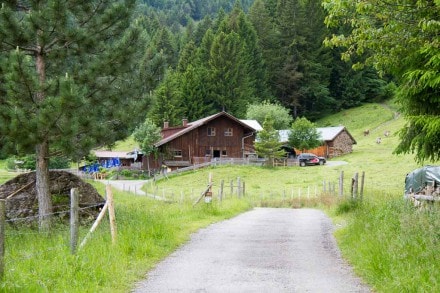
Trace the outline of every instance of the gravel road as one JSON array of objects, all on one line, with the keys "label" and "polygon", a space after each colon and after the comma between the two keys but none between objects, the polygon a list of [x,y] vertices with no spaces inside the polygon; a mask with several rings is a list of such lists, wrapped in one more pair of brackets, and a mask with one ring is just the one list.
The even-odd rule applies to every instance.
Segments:
[{"label": "gravel road", "polygon": [[148,181],[146,180],[98,180],[104,184],[109,184],[114,187],[120,190],[134,193],[137,195],[146,195],[146,193],[141,189],[144,184],[148,183]]},{"label": "gravel road", "polygon": [[135,288],[132,292],[138,293],[145,292],[327,292],[370,292],[369,288],[364,285],[354,275],[351,269],[342,259],[332,234],[333,226],[329,218],[319,210],[309,209],[285,209],[257,208],[229,220],[214,224],[192,235],[191,240],[159,264],[147,275],[146,279],[136,284]]}]

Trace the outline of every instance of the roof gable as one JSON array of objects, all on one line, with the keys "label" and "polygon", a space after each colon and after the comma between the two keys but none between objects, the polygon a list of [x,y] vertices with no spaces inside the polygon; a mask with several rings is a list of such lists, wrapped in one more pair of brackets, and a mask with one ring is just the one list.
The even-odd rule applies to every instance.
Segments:
[{"label": "roof gable", "polygon": [[[358,143],[356,141],[344,126],[339,126],[335,127],[328,127],[316,128],[318,132],[320,135],[320,139],[324,141],[331,141],[335,139],[341,132],[345,131],[353,141],[353,145],[354,144]],[[287,142],[289,137],[290,131],[289,129],[285,130],[279,130],[280,141],[285,142]]]},{"label": "roof gable", "polygon": [[254,127],[256,126],[243,122],[247,120],[240,120],[236,118],[230,114],[223,111],[218,113],[198,120],[191,122],[187,123],[187,126],[183,128],[175,133],[165,138],[154,144],[157,148],[158,147],[165,144],[201,126],[206,124],[211,121],[223,116],[229,118],[237,123],[253,132],[258,131]]}]

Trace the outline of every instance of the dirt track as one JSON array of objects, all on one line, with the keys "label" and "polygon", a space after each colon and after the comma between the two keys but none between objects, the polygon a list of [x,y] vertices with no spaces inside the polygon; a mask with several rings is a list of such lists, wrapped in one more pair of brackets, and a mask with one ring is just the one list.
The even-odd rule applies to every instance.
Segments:
[{"label": "dirt track", "polygon": [[351,269],[341,258],[332,235],[333,227],[330,220],[321,211],[310,209],[282,209],[258,208],[229,220],[214,224],[194,234],[189,242],[162,262],[148,274],[146,280],[139,282],[133,292],[296,292],[371,292],[353,274]]}]

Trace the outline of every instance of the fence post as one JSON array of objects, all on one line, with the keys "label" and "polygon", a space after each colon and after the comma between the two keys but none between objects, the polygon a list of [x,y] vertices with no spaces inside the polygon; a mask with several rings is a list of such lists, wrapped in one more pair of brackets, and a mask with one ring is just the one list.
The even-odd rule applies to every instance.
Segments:
[{"label": "fence post", "polygon": [[230,183],[230,192],[232,198],[233,195],[233,180],[231,180]]},{"label": "fence post", "polygon": [[245,186],[245,181],[243,181],[242,184],[242,190],[243,188],[242,194],[244,198],[246,194],[245,191],[246,191]]},{"label": "fence post", "polygon": [[220,186],[220,195],[219,193],[220,197],[220,201],[222,201],[223,195],[224,185],[224,181],[222,178]]},{"label": "fence post", "polygon": [[323,184],[323,193],[326,193],[326,182],[324,179]]},{"label": "fence post", "polygon": [[352,198],[356,199],[357,198],[358,190],[358,174],[357,171],[352,179]]},{"label": "fence post", "polygon": [[364,183],[365,177],[365,171],[363,171],[361,177],[361,182],[360,197],[361,202],[363,199]]},{"label": "fence post", "polygon": [[339,196],[342,197],[343,195],[343,185],[344,175],[344,171],[341,171],[339,179]]},{"label": "fence post", "polygon": [[106,192],[108,204],[109,218],[110,225],[110,229],[112,240],[112,244],[115,244],[117,240],[117,231],[115,215],[114,207],[113,194],[110,185],[106,185]]},{"label": "fence post", "polygon": [[70,242],[70,246],[71,254],[75,254],[76,252],[78,242],[79,222],[79,196],[78,191],[75,187],[71,189],[71,194],[70,198],[71,202],[70,209]]},{"label": "fence post", "polygon": [[5,252],[5,237],[6,217],[6,206],[5,204],[6,200],[4,199],[0,199],[0,278],[4,278],[5,264],[4,258]]},{"label": "fence post", "polygon": [[241,195],[241,181],[240,177],[237,177],[237,195],[240,199]]}]

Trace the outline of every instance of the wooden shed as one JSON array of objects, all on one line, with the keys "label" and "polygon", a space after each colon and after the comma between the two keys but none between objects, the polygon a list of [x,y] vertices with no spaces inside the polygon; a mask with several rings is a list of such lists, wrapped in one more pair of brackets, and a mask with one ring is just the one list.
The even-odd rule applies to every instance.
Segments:
[{"label": "wooden shed", "polygon": [[[353,145],[357,143],[356,141],[346,128],[343,126],[339,126],[335,127],[329,127],[317,128],[317,130],[320,135],[323,142],[321,146],[311,150],[306,150],[303,152],[311,153],[328,158],[340,156],[349,153],[353,152]],[[279,132],[281,141],[287,142],[290,130],[280,130]],[[296,154],[300,154],[303,150],[296,150]]]}]

